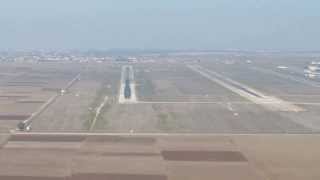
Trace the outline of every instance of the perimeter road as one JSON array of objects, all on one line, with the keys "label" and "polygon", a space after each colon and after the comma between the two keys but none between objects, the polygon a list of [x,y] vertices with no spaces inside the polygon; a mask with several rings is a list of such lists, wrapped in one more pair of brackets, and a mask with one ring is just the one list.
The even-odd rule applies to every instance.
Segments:
[{"label": "perimeter road", "polygon": [[[219,104],[224,105],[227,103],[224,101],[139,101],[139,104]],[[301,102],[285,101],[288,103],[298,105],[307,105],[320,106],[320,102]],[[239,105],[244,104],[250,105],[251,104],[256,104],[256,103],[249,101],[229,101],[228,100],[227,105],[230,104],[230,105],[239,104]],[[261,104],[275,104],[272,102],[261,102]]]},{"label": "perimeter road", "polygon": [[25,135],[29,136],[36,135],[45,135],[62,136],[66,135],[73,136],[107,136],[105,135],[114,136],[154,136],[152,137],[161,136],[191,136],[193,137],[198,136],[249,136],[267,136],[265,135],[272,136],[276,135],[287,136],[302,136],[300,135],[309,136],[316,136],[320,137],[320,136],[319,132],[315,131],[311,133],[246,133],[215,133],[108,133],[100,132],[102,133],[96,132],[95,133],[89,132],[30,132],[26,132],[12,131],[11,134],[16,135]]},{"label": "perimeter road", "polygon": [[61,92],[59,92],[51,97],[48,101],[39,108],[36,112],[32,113],[32,115],[27,119],[23,121],[23,125],[24,124],[28,126],[30,126],[31,125],[33,120],[37,117],[44,111],[54,102],[60,97],[63,95],[62,92],[63,91],[69,90],[80,78],[80,74],[81,73],[77,74],[75,78],[74,78],[70,81],[68,83],[65,88],[61,89]]},{"label": "perimeter road", "polygon": [[100,115],[102,109],[106,104],[108,100],[108,96],[105,96],[104,100],[103,101],[96,110],[95,116],[93,120],[89,129],[89,131],[92,131],[94,128],[98,118]]}]

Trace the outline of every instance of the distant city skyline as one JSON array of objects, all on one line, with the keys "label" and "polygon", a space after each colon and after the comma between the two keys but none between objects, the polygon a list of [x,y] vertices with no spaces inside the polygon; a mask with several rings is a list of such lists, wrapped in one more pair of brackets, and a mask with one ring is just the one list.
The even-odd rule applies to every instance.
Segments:
[{"label": "distant city skyline", "polygon": [[132,49],[147,50],[151,49],[176,50],[228,50],[232,49],[241,50],[320,50],[320,2],[315,0],[302,1],[298,0],[243,0],[238,2],[230,0],[201,0],[197,1],[169,0],[152,1],[148,0],[127,1],[121,0],[57,0],[53,1],[33,0],[24,1],[18,0],[3,0],[0,7],[0,36],[1,40],[0,50],[62,50],[75,49],[79,50],[96,49],[102,50],[115,49]]}]

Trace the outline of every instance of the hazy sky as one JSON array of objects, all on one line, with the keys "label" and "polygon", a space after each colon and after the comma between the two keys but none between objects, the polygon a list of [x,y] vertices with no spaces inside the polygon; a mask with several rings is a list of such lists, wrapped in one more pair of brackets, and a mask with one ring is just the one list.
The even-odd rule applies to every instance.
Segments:
[{"label": "hazy sky", "polygon": [[0,0],[0,49],[98,49],[121,48],[156,49],[240,49],[247,50],[268,49],[291,50],[320,50],[320,0],[314,0],[195,0]]}]

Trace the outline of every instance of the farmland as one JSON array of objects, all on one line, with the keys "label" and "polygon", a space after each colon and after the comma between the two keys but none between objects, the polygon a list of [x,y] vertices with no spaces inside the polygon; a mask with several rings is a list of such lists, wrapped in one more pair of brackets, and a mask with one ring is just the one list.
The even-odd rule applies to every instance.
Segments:
[{"label": "farmland", "polygon": [[[71,62],[47,63],[1,63],[0,126],[5,129],[15,129],[18,123],[29,118],[33,131],[84,131],[134,133],[237,133],[314,133],[320,131],[320,122],[318,118],[320,114],[320,81],[306,78],[303,74],[303,68],[309,61],[307,57],[267,56],[252,55],[248,56],[214,55],[194,56],[175,56],[163,58],[159,57],[157,61],[136,63],[114,62],[98,62],[81,63]],[[132,72],[132,83],[131,87],[135,100],[126,102],[121,100],[123,72],[124,67],[130,67]],[[282,65],[287,65],[288,69],[278,69]],[[53,101],[43,108],[43,104]]]}]

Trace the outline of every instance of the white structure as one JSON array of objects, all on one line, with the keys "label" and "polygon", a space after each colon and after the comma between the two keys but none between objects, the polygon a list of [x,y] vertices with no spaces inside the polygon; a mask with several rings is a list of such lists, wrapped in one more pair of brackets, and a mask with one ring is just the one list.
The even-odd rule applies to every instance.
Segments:
[{"label": "white structure", "polygon": [[320,77],[320,62],[316,62],[314,61],[310,63],[311,64],[307,66],[304,71],[306,77],[313,78],[315,78]]},{"label": "white structure", "polygon": [[60,95],[63,96],[66,92],[66,90],[62,89],[61,88]]}]

